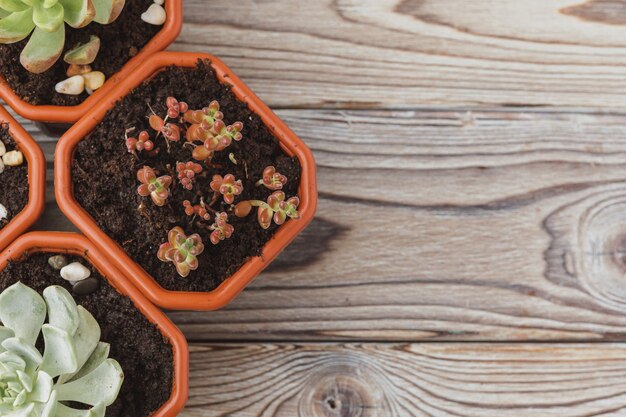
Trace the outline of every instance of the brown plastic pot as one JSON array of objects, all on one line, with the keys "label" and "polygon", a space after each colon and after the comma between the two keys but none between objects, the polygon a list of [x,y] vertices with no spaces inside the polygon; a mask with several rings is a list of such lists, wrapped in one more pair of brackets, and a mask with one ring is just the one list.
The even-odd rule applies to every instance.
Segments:
[{"label": "brown plastic pot", "polygon": [[63,124],[74,123],[82,117],[116,85],[121,81],[127,79],[134,71],[137,66],[153,53],[164,50],[176,39],[182,28],[183,17],[182,0],[166,0],[164,5],[167,13],[167,19],[161,30],[132,58],[115,74],[108,79],[103,86],[86,99],[80,105],[72,106],[36,105],[28,103],[18,96],[6,82],[0,75],[0,97],[22,117],[39,122]]},{"label": "brown plastic pot", "polygon": [[19,149],[23,153],[28,165],[29,198],[26,205],[5,227],[0,230],[0,251],[10,243],[29,228],[41,215],[44,209],[45,201],[45,191],[46,163],[44,155],[41,149],[35,141],[13,117],[0,105],[0,124],[9,123],[9,132],[15,141]]},{"label": "brown plastic pot", "polygon": [[[313,219],[317,206],[317,195],[315,165],[312,153],[300,139],[220,60],[208,54],[161,52],[150,57],[127,79],[114,88],[90,113],[71,128],[60,140],[55,153],[55,191],[60,208],[76,226],[107,254],[116,267],[126,274],[149,299],[159,306],[167,309],[200,310],[212,310],[225,306],[256,277]],[[73,194],[72,163],[75,147],[83,138],[93,130],[120,98],[124,97],[133,89],[165,67],[173,65],[181,67],[194,67],[199,59],[208,59],[221,82],[231,84],[233,93],[256,113],[275,136],[286,153],[299,159],[302,169],[302,176],[299,190],[301,219],[288,221],[280,227],[272,239],[264,246],[261,256],[252,257],[234,274],[228,278],[216,289],[210,292],[185,292],[165,290],[142,268],[132,260],[120,246],[98,227],[94,220],[77,202]]]},{"label": "brown plastic pot", "polygon": [[188,398],[189,364],[189,354],[187,342],[180,330],[155,306],[132,285],[123,274],[113,267],[107,257],[87,239],[81,235],[73,233],[49,232],[31,232],[20,237],[4,251],[0,255],[0,270],[4,269],[8,261],[18,261],[24,259],[28,254],[41,252],[64,253],[81,256],[94,266],[98,271],[118,293],[131,299],[137,309],[151,322],[157,327],[163,336],[172,345],[174,362],[173,364],[174,376],[172,383],[172,393],[168,401],[150,417],[175,417],[184,407]]}]

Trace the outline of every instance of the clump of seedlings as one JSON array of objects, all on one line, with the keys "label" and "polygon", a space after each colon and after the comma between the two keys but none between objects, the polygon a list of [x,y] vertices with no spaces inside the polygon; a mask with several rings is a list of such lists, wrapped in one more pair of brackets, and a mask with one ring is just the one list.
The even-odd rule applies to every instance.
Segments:
[{"label": "clump of seedlings", "polygon": [[[0,398],[0,415],[7,416],[42,417],[59,416],[104,416],[108,408],[117,398],[125,376],[117,360],[109,358],[110,345],[100,341],[101,331],[99,324],[89,311],[78,305],[68,291],[59,286],[49,286],[43,292],[43,298],[34,290],[19,282],[0,293]],[[42,352],[36,346],[41,333],[44,344]]]},{"label": "clump of seedlings", "polygon": [[[232,173],[224,172],[226,168],[211,162],[216,153],[226,151],[232,144],[243,140],[244,124],[240,120],[228,125],[224,120],[224,114],[217,101],[210,102],[208,106],[201,109],[190,109],[188,104],[173,97],[166,99],[164,117],[151,110],[148,121],[153,133],[142,131],[136,137],[128,135],[135,129],[128,128],[124,139],[128,150],[139,164],[143,164],[146,158],[161,152],[171,153],[175,146],[190,150],[190,160],[183,160],[167,166],[158,172],[145,164],[137,173],[137,179],[140,183],[137,192],[142,197],[150,197],[156,206],[162,207],[172,203],[170,197],[177,194],[185,196],[182,204],[187,218],[173,219],[178,225],[169,230],[166,242],[161,245],[156,255],[161,262],[173,263],[179,275],[185,277],[199,266],[198,256],[205,250],[200,233],[191,233],[188,237],[181,225],[193,229],[206,230],[214,246],[236,234],[236,227],[229,223],[229,214],[241,218],[248,216],[254,206],[258,208],[257,215],[259,226],[267,230],[272,224],[281,225],[289,218],[298,219],[299,197],[288,197],[281,190],[288,180],[273,166],[267,166],[255,181],[258,186],[274,192],[265,201],[255,200],[236,201],[244,194],[244,183]],[[228,159],[234,164],[244,163],[246,177],[249,178],[245,161],[239,161],[231,152]],[[159,145],[165,145],[165,149],[160,149]],[[145,206],[142,201],[140,208]]]}]

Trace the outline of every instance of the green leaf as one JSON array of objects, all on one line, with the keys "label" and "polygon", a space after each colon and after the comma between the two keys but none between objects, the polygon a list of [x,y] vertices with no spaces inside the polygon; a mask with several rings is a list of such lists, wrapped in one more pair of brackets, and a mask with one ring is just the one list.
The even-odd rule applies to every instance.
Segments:
[{"label": "green leaf", "polygon": [[93,352],[89,358],[78,372],[70,378],[68,380],[72,381],[78,379],[90,373],[94,370],[98,368],[108,357],[110,352],[110,344],[103,342],[99,342],[96,348]]},{"label": "green leaf", "polygon": [[33,389],[30,395],[30,399],[35,402],[39,402],[44,403],[48,401],[52,392],[53,387],[54,383],[53,379],[46,373],[41,371],[37,373],[37,378],[33,385]]},{"label": "green leaf", "polygon": [[28,5],[19,0],[0,0],[0,9],[3,9],[8,12],[21,12],[28,9],[29,7]]},{"label": "green leaf", "polygon": [[62,4],[57,4],[49,8],[42,7],[44,5],[37,3],[33,9],[33,21],[37,27],[48,32],[54,32],[58,30],[60,26],[64,24],[64,10]]},{"label": "green leaf", "polygon": [[74,401],[94,406],[100,403],[104,403],[105,407],[111,405],[116,399],[122,384],[124,377],[122,370],[118,362],[112,359],[108,359],[90,373],[81,378],[57,387],[59,401]]},{"label": "green leaf", "polygon": [[2,326],[0,326],[0,344],[5,340],[7,339],[15,336],[14,332],[10,329]]},{"label": "green leaf", "polygon": [[100,39],[96,36],[92,35],[87,43],[84,44],[80,44],[66,52],[64,56],[64,60],[66,63],[78,65],[88,65],[92,63],[95,59],[100,49],[101,44]]},{"label": "green leaf", "polygon": [[76,332],[79,326],[79,317],[77,304],[68,291],[62,287],[58,286],[49,286],[43,292],[43,296],[46,302],[48,309],[48,323],[53,326],[64,330],[73,336]]},{"label": "green leaf", "polygon": [[72,28],[81,28],[93,21],[96,12],[93,5],[92,0],[59,0],[59,3],[64,7],[64,19]]},{"label": "green leaf", "polygon": [[125,4],[125,0],[93,0],[94,8],[95,6],[96,14],[94,20],[98,23],[105,24],[109,24],[116,20],[119,16]]},{"label": "green leaf", "polygon": [[56,391],[52,391],[50,397],[43,408],[40,413],[40,417],[55,417],[57,410],[58,406],[58,402],[57,397],[58,395]]},{"label": "green leaf", "polygon": [[4,414],[3,417],[30,417],[36,405],[32,403],[28,405],[18,409],[11,411],[8,412],[8,414]]},{"label": "green leaf", "polygon": [[49,69],[58,59],[62,52],[65,40],[65,28],[62,24],[56,32],[47,32],[36,27],[20,57],[20,61],[27,70],[33,73],[42,73]]},{"label": "green leaf", "polygon": [[[75,349],[77,362],[77,366],[76,370],[82,370],[82,368],[92,355],[97,347],[98,346],[101,334],[101,330],[99,325],[93,316],[85,309],[81,306],[78,306],[79,321],[80,323],[76,333],[73,338],[73,342]],[[59,380],[60,384],[70,379],[75,372],[62,375]]]},{"label": "green leaf", "polygon": [[46,304],[40,295],[30,288],[19,282],[4,290],[0,296],[0,320],[4,326],[13,330],[16,337],[23,339],[27,343],[33,345],[35,344],[46,315]]},{"label": "green leaf", "polygon": [[47,324],[42,327],[45,345],[45,349],[42,363],[39,369],[45,372],[54,378],[62,374],[70,373],[74,373],[78,368],[76,353],[71,336],[66,331]]},{"label": "green leaf", "polygon": [[77,410],[63,405],[59,403],[58,405],[56,417],[104,417],[106,409],[103,403],[98,404],[89,410]]},{"label": "green leaf", "polygon": [[22,340],[16,337],[7,339],[1,345],[10,352],[7,353],[14,353],[24,360],[26,365],[24,371],[29,373],[35,370],[42,362],[43,358],[37,349],[32,345],[26,343]]}]

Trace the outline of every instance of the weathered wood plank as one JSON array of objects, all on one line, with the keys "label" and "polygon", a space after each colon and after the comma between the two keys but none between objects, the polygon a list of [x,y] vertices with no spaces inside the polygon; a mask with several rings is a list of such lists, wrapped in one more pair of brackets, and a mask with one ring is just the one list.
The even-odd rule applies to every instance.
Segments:
[{"label": "weathered wood plank", "polygon": [[189,404],[181,416],[188,417],[230,416],[245,417],[333,417],[337,416],[386,417],[404,416],[425,417],[467,416],[472,417],[542,417],[622,416],[626,409],[626,344],[535,345],[527,344],[368,344],[350,345],[319,344],[311,345],[271,344],[251,345],[241,344],[227,345],[212,344],[191,346],[191,387]]},{"label": "weathered wood plank", "polygon": [[221,57],[264,99],[274,106],[286,107],[367,108],[411,108],[417,106],[561,106],[571,108],[624,108],[626,104],[625,84],[626,70],[626,3],[615,0],[496,1],[432,0],[325,0],[310,2],[291,0],[270,0],[212,1],[210,8],[220,13],[207,12],[206,0],[184,0],[185,22],[182,34],[172,49],[209,52]]},{"label": "weathered wood plank", "polygon": [[426,338],[452,340],[624,340],[626,333],[626,287],[622,285],[626,202],[625,117],[552,113],[466,112],[282,111],[282,115],[315,152],[319,169],[320,209],[316,221],[263,276],[227,309],[213,313],[171,313],[191,340],[417,340]]}]

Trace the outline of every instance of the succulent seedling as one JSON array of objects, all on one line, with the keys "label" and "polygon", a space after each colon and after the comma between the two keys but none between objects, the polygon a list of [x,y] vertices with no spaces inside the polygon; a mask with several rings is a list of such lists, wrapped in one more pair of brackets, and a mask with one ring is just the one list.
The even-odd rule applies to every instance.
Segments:
[{"label": "succulent seedling", "polygon": [[176,98],[172,97],[167,97],[166,104],[168,109],[167,114],[168,118],[173,119],[180,117],[180,115],[188,111],[188,107],[187,103],[183,102],[179,102]]},{"label": "succulent seedling", "polygon": [[201,238],[198,234],[193,234],[187,237],[182,228],[176,226],[168,232],[168,242],[162,244],[158,250],[157,257],[164,262],[173,262],[178,273],[183,278],[188,276],[191,271],[198,269],[198,261],[197,256],[203,252],[204,248]]},{"label": "succulent seedling", "polygon": [[150,138],[147,131],[141,131],[137,137],[128,137],[129,130],[126,133],[126,145],[128,152],[136,155],[136,152],[140,152],[144,150],[148,151],[152,151],[154,148],[154,144]]},{"label": "succulent seedling", "polygon": [[267,188],[274,191],[282,189],[287,182],[287,177],[277,172],[275,166],[269,166],[264,169],[262,177],[257,183],[257,185],[263,185]]},{"label": "succulent seedling", "polygon": [[20,56],[20,62],[29,71],[33,73],[41,73],[49,69],[60,57],[64,48],[65,40],[65,23],[76,29],[84,27],[93,21],[103,24],[107,24],[116,20],[125,4],[125,0],[1,0],[0,5],[0,43],[14,43],[31,36]]},{"label": "succulent seedling", "polygon": [[210,186],[213,191],[218,192],[223,195],[224,202],[228,204],[233,204],[236,195],[240,195],[243,190],[243,186],[241,180],[236,180],[235,176],[231,174],[227,174],[224,178],[220,175],[214,175]]},{"label": "succulent seedling", "polygon": [[188,200],[183,201],[183,205],[185,209],[186,216],[197,216],[206,221],[210,220],[211,216],[207,207],[203,200],[200,201],[200,204],[194,205]]},{"label": "succulent seedling", "polygon": [[[90,312],[78,305],[68,291],[59,286],[49,286],[43,292],[43,298],[31,288],[19,282],[5,289],[0,295],[0,397],[0,415],[19,417],[104,416],[107,408],[116,400],[124,379],[124,374],[118,362],[108,357],[111,345],[100,341],[101,328]],[[36,348],[41,333],[44,344],[43,354]]]},{"label": "succulent seedling", "polygon": [[297,209],[299,205],[300,201],[298,197],[292,197],[286,200],[285,192],[280,191],[276,191],[268,197],[267,202],[256,200],[250,200],[241,202],[236,205],[234,212],[237,217],[246,217],[250,212],[253,207],[258,207],[257,214],[257,218],[260,225],[263,229],[268,229],[273,221],[278,225],[283,225],[287,218],[299,219],[300,215]]},{"label": "succulent seedling", "polygon": [[137,178],[141,183],[137,190],[139,195],[146,197],[146,196],[150,196],[155,205],[160,206],[164,206],[166,201],[169,196],[169,188],[172,182],[172,178],[166,175],[157,178],[157,177],[154,171],[151,167],[145,166],[137,171]]},{"label": "succulent seedling", "polygon": [[181,137],[181,132],[179,126],[173,123],[168,123],[166,120],[155,114],[152,114],[149,119],[150,126],[156,131],[162,134],[167,140],[175,142],[179,141]]},{"label": "succulent seedling", "polygon": [[211,242],[216,246],[219,242],[231,237],[234,231],[234,227],[228,223],[228,216],[226,212],[221,212],[216,214],[214,223],[209,227],[212,231],[210,238]]},{"label": "succulent seedling", "polygon": [[190,161],[185,163],[181,162],[177,163],[176,168],[178,174],[178,178],[181,184],[184,188],[188,190],[192,190],[193,186],[193,180],[196,174],[201,173],[203,169],[201,165]]}]

